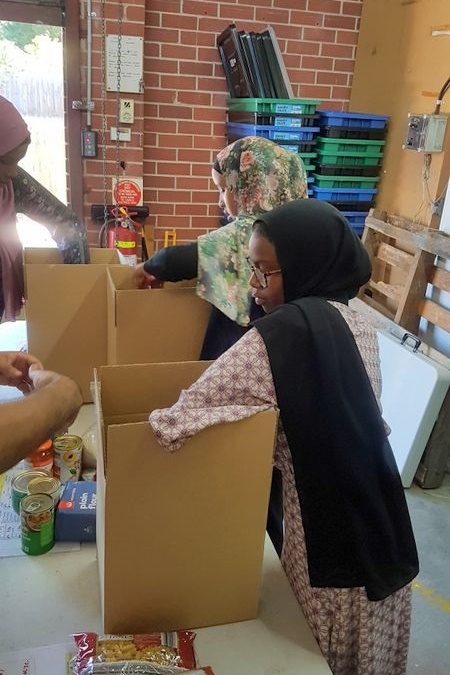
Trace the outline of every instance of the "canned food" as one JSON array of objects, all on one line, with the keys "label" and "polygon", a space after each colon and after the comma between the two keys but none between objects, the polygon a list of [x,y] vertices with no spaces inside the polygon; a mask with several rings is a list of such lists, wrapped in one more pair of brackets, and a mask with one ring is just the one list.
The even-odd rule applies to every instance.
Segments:
[{"label": "canned food", "polygon": [[32,494],[23,498],[20,504],[22,549],[26,554],[33,555],[39,555],[47,552],[54,546],[54,506],[52,497],[46,494]]},{"label": "canned food", "polygon": [[52,440],[50,439],[43,443],[34,451],[24,459],[24,464],[27,469],[31,470],[35,469],[43,471],[50,475],[52,474],[53,460],[53,447]]},{"label": "canned food", "polygon": [[61,486],[59,479],[49,476],[44,477],[36,477],[29,481],[28,486],[28,494],[34,494],[38,493],[43,494],[47,494],[52,497],[55,508],[60,500]]},{"label": "canned food", "polygon": [[28,495],[28,484],[32,479],[36,478],[49,477],[46,472],[39,470],[30,470],[19,474],[12,480],[11,501],[13,510],[19,515],[20,513],[20,503],[22,499]]},{"label": "canned food", "polygon": [[54,455],[53,476],[59,479],[61,483],[69,481],[78,481],[80,477],[81,473],[82,450],[83,444],[82,438],[72,434],[67,434],[57,437],[53,441]]}]

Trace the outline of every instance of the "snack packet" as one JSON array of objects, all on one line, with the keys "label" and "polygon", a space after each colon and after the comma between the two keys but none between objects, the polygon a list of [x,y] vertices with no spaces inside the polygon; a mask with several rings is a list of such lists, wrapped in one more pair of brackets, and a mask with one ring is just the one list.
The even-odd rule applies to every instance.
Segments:
[{"label": "snack packet", "polygon": [[168,675],[172,673],[179,673],[196,667],[196,663],[193,645],[195,633],[191,631],[179,631],[175,632],[143,634],[139,635],[100,635],[88,632],[73,634],[77,652],[71,661],[71,670],[74,675],[92,675],[96,673],[104,675],[114,674],[127,675]]}]

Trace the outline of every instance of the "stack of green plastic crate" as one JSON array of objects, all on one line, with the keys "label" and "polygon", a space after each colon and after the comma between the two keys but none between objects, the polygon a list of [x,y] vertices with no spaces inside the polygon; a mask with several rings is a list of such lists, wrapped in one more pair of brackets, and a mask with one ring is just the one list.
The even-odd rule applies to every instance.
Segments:
[{"label": "stack of green plastic crate", "polygon": [[312,193],[315,198],[329,201],[342,211],[358,235],[362,233],[365,220],[369,210],[375,203],[387,130],[388,117],[368,114],[326,110],[320,112],[320,134],[317,138],[317,156]]},{"label": "stack of green plastic crate", "polygon": [[246,136],[261,136],[269,139],[281,145],[290,151],[298,153],[302,159],[308,175],[309,191],[312,196],[311,189],[314,183],[314,174],[317,157],[317,137],[320,130],[319,125],[319,115],[316,110],[321,101],[309,99],[238,98],[237,98],[230,98],[228,102],[228,111],[227,134],[229,143]]}]

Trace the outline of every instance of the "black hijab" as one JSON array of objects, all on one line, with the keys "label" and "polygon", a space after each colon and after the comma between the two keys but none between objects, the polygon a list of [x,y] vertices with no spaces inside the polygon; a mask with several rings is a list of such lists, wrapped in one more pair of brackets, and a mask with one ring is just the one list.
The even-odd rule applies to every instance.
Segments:
[{"label": "black hijab", "polygon": [[315,200],[297,200],[277,208],[257,220],[254,227],[274,244],[281,269],[286,303],[254,323],[265,343],[270,360],[281,418],[291,452],[305,535],[310,583],[317,587],[365,587],[369,600],[383,599],[412,580],[418,571],[417,554],[403,488],[374,393],[353,335],[339,311],[326,300],[331,299],[346,303],[370,277],[371,267],[366,251],[341,213],[328,203]]}]

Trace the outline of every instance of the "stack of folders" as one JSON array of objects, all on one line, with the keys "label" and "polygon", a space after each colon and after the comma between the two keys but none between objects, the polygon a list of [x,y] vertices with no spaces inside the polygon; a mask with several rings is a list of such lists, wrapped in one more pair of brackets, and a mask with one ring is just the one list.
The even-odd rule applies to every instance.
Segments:
[{"label": "stack of folders", "polygon": [[217,45],[222,62],[229,92],[231,98],[293,98],[293,92],[278,43],[273,29],[269,26],[261,33],[242,31],[238,31],[234,23],[228,26],[217,38]]}]

